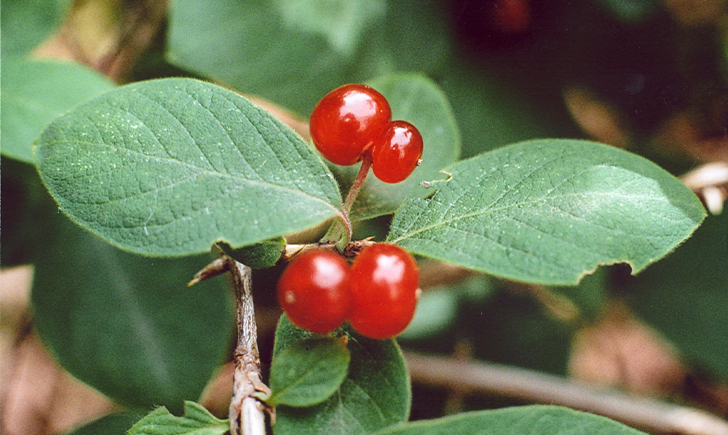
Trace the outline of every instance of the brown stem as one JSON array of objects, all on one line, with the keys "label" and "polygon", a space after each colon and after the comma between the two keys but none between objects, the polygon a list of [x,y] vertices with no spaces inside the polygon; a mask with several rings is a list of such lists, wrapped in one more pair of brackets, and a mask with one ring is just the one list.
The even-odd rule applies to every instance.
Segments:
[{"label": "brown stem", "polygon": [[361,166],[356,178],[350,189],[343,206],[342,211],[345,216],[347,221],[349,220],[349,215],[351,208],[357,197],[367,176],[372,163],[372,154],[369,152],[365,152],[363,157]]},{"label": "brown stem", "polygon": [[665,403],[652,399],[596,387],[554,376],[523,369],[481,362],[457,360],[453,358],[430,356],[406,351],[404,355],[413,381],[456,389],[498,394],[507,397],[523,399],[533,402],[560,405],[602,415],[651,432],[690,435],[728,435],[728,422],[706,412],[691,408]]},{"label": "brown stem", "polygon": [[338,217],[341,221],[334,221],[328,231],[321,240],[321,243],[333,243],[339,251],[343,251],[350,241],[353,233],[351,221],[349,215],[351,208],[359,193],[367,176],[372,163],[372,153],[366,152],[363,157],[361,166],[355,180],[350,189],[342,207],[341,212]]},{"label": "brown stem", "polygon": [[264,413],[266,406],[257,396],[261,394],[265,396],[269,395],[270,391],[262,381],[259,353],[257,345],[257,329],[254,310],[252,291],[252,275],[249,267],[227,256],[223,256],[231,273],[236,294],[237,308],[237,345],[234,355],[235,364],[233,394],[229,410],[230,428],[231,435],[265,435],[265,418]]}]

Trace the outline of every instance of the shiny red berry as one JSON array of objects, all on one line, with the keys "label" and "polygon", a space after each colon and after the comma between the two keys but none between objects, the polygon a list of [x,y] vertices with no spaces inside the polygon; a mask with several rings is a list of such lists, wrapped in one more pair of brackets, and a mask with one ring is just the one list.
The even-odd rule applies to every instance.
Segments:
[{"label": "shiny red berry", "polygon": [[372,245],[361,251],[355,260],[351,269],[351,290],[353,299],[349,317],[349,321],[354,329],[364,336],[376,339],[384,339],[396,336],[406,328],[413,318],[419,294],[419,274],[417,264],[411,255],[398,246],[383,243]]},{"label": "shiny red berry", "polygon": [[372,169],[376,177],[382,181],[389,183],[399,183],[409,177],[419,163],[423,152],[423,139],[418,130],[411,124],[405,121],[392,121],[381,137],[372,148]]},{"label": "shiny red berry", "polygon": [[279,303],[293,324],[308,331],[324,334],[331,332],[343,324],[349,311],[352,301],[350,289],[350,266],[342,257],[330,251],[314,250],[302,254],[291,262],[283,272],[277,286],[277,294]]},{"label": "shiny red berry", "polygon": [[391,109],[385,97],[375,90],[367,86],[359,84],[350,84],[339,87],[323,97],[314,109],[310,118],[310,131],[313,142],[317,149],[326,159],[335,164],[345,166],[352,165],[360,161],[364,153],[388,126],[391,119]]}]

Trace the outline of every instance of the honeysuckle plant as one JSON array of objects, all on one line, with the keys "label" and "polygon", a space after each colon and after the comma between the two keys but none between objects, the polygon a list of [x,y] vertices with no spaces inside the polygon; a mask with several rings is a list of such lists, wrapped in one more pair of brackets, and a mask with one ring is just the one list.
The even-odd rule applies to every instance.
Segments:
[{"label": "honeysuckle plant", "polygon": [[[355,434],[463,433],[634,434],[642,432],[604,417],[554,405],[532,405],[461,413],[451,416],[409,422],[413,395],[406,360],[396,338],[372,339],[347,323],[323,334],[300,329],[283,313],[277,324],[271,355],[260,355],[253,298],[276,293],[270,285],[257,285],[258,275],[275,276],[299,253],[321,248],[350,260],[369,245],[387,243],[416,257],[422,269],[452,268],[465,273],[440,276],[450,290],[465,293],[462,276],[488,277],[546,287],[567,298],[571,288],[596,299],[598,292],[575,287],[609,265],[626,264],[633,275],[660,266],[661,260],[690,238],[707,216],[699,198],[673,175],[642,156],[590,140],[550,138],[514,140],[462,156],[461,132],[450,94],[432,78],[436,43],[407,65],[421,65],[423,72],[406,73],[387,71],[389,55],[407,51],[389,30],[387,2],[360,2],[342,32],[317,21],[297,21],[292,2],[264,2],[261,10],[245,2],[213,2],[212,6],[189,0],[172,4],[167,57],[178,66],[212,79],[168,77],[119,85],[78,64],[16,57],[3,65],[3,157],[24,182],[24,199],[13,217],[22,222],[18,234],[31,234],[8,251],[35,266],[32,293],[34,326],[53,355],[70,373],[128,409],[122,425],[107,417],[75,432],[150,434],[330,433]],[[361,162],[343,167],[327,162],[308,138],[235,90],[258,94],[305,114],[323,95],[348,81],[364,82],[387,98],[392,118],[417,127],[424,143],[420,164],[402,182],[388,183],[361,174]],[[220,365],[229,360],[230,342],[235,342],[233,399],[227,416],[214,416],[196,401]],[[289,68],[271,67],[256,53],[276,34],[294,57]],[[353,81],[348,69],[356,56],[376,57],[383,72],[366,69]],[[224,18],[258,30],[252,42],[215,26]],[[726,367],[720,352],[703,352],[702,362],[719,374]],[[379,42],[364,56],[356,47],[369,28]],[[256,23],[273,10],[280,19],[270,28],[257,28]],[[243,55],[227,47],[205,51],[210,40],[243,47]],[[442,328],[437,316],[425,314],[416,324]],[[421,309],[440,314],[448,304],[429,302]],[[300,83],[299,74],[314,81],[315,87]],[[420,29],[423,40],[431,41],[430,32]],[[270,371],[261,367],[261,357],[270,363]],[[488,118],[481,121],[483,131],[490,128]]]},{"label": "honeysuckle plant", "polygon": [[[221,241],[244,257],[247,245],[260,260],[254,266],[267,268],[278,262],[286,241],[280,237],[333,221],[339,216],[343,198],[335,176],[313,147],[271,115],[234,92],[194,79],[161,79],[124,86],[81,105],[51,123],[32,148],[41,178],[62,211],[75,223],[122,250],[153,257],[181,257],[204,254]],[[386,185],[374,180],[365,188],[366,208],[352,207],[354,219],[394,213],[386,240],[416,255],[515,280],[549,285],[573,285],[600,265],[626,262],[637,273],[669,252],[691,234],[706,215],[701,203],[682,183],[652,163],[633,154],[593,142],[549,139],[523,142],[456,162],[457,136],[447,104],[435,84],[419,76],[396,76],[379,80],[394,89],[419,89],[388,95],[393,106],[419,107],[406,115],[421,130],[426,143],[422,165],[412,174],[417,183]],[[357,424],[366,432],[395,427],[406,433],[410,394],[407,371],[395,341],[369,340],[345,329],[328,338],[299,331],[284,319],[279,326],[270,381],[271,391],[255,398],[276,409],[275,432],[327,432],[331,426]],[[112,397],[136,404],[157,400],[151,390],[148,398],[136,393],[128,375],[112,380],[101,371],[99,380],[81,370],[80,377]],[[155,411],[135,426],[131,433],[143,433],[163,421],[182,427],[193,421],[225,433],[227,425],[203,415],[197,406],[189,403],[183,420]],[[617,423],[553,408],[542,408],[541,412],[601,425]],[[36,293],[39,317],[58,318],[43,311],[45,295]],[[538,415],[538,407],[512,411],[515,416]],[[419,108],[423,94],[440,103]],[[39,321],[39,332],[52,337],[51,326]],[[439,123],[421,123],[421,111]],[[488,420],[488,413],[471,416],[482,424]],[[474,424],[464,416],[450,424]],[[399,205],[390,190],[405,198]],[[52,338],[49,345],[65,354]],[[131,330],[141,326],[130,318]],[[205,299],[226,298],[209,293]],[[135,338],[145,340],[141,330]],[[341,418],[351,413],[351,422]]]}]

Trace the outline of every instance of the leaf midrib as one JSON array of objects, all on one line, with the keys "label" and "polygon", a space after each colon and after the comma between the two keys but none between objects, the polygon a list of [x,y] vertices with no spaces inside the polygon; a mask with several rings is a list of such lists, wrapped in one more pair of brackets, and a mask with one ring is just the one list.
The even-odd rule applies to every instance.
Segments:
[{"label": "leaf midrib", "polygon": [[[51,141],[39,146],[48,146],[72,144],[77,145],[82,145],[91,148],[101,148],[99,147],[114,148],[112,151],[119,150],[126,150],[129,154],[141,156],[158,161],[176,164],[190,169],[190,171],[196,175],[203,175],[224,178],[229,178],[237,182],[261,185],[263,186],[292,192],[311,199],[315,202],[323,203],[329,208],[338,213],[340,212],[339,208],[327,201],[319,197],[310,194],[301,190],[294,189],[290,187],[274,184],[267,181],[255,180],[238,176],[228,173],[212,171],[189,163],[178,160],[164,158],[157,156],[152,156],[123,147],[115,147],[105,144],[101,145],[92,142],[70,141]],[[106,202],[103,204],[110,204],[114,202],[134,198],[130,196]],[[161,186],[161,187],[144,192],[142,194],[151,193],[171,186]],[[109,173],[114,171],[107,172],[98,172],[97,174]],[[77,179],[85,177],[72,177]],[[34,148],[40,147],[36,145]]]},{"label": "leaf midrib", "polygon": [[[584,194],[575,193],[546,197],[542,197],[536,200],[529,201],[506,205],[498,207],[489,207],[470,213],[459,215],[453,218],[439,221],[433,224],[425,226],[415,231],[407,233],[401,237],[391,240],[392,244],[419,234],[442,226],[447,226],[451,223],[469,218],[509,209],[516,207],[525,206],[535,204],[547,203],[553,200],[579,196]],[[640,195],[631,195],[622,197],[626,198],[660,199],[659,197]],[[588,192],[593,196],[601,194],[606,195],[613,192]],[[498,203],[503,197],[497,200]]]}]

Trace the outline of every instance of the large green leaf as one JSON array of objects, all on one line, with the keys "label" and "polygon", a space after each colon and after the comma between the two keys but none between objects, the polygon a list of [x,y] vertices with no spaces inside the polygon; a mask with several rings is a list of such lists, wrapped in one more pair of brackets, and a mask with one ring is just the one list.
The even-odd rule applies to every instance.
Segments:
[{"label": "large green leaf", "polygon": [[41,136],[35,150],[41,177],[63,210],[83,226],[123,249],[148,255],[176,256],[209,251],[212,242],[223,240],[235,248],[314,226],[337,214],[341,201],[337,185],[322,161],[300,137],[269,114],[235,93],[214,85],[190,79],[163,79],[124,86],[80,106],[52,123]]},{"label": "large green leaf", "polygon": [[199,404],[187,401],[184,405],[184,415],[180,417],[176,417],[164,408],[158,408],[140,420],[129,430],[128,435],[222,435],[229,431],[230,428],[227,420],[221,420],[215,417]]},{"label": "large green leaf", "polygon": [[26,162],[33,162],[31,147],[34,141],[51,121],[76,105],[91,98],[113,89],[115,85],[106,77],[79,64],[57,61],[22,59],[14,59],[9,62],[4,62],[2,73],[3,97],[1,139],[3,155]]},{"label": "large green leaf", "polygon": [[[314,406],[302,408],[280,406],[276,407],[277,421],[274,430],[276,434],[366,434],[388,426],[406,421],[409,415],[411,396],[409,380],[401,352],[394,340],[374,340],[365,338],[346,328],[335,332],[335,337],[344,335],[348,338],[347,347],[351,354],[349,371],[339,390],[324,402]],[[279,322],[274,349],[274,357],[288,347],[301,340],[318,336],[296,328],[284,314]]]},{"label": "large green leaf", "polygon": [[[456,161],[460,152],[460,139],[456,123],[446,96],[432,80],[417,74],[394,74],[376,78],[368,83],[386,97],[391,106],[393,119],[405,120],[415,125],[423,136],[424,148],[422,163],[407,180],[396,184],[390,184],[379,181],[374,175],[370,173],[351,211],[351,220],[360,220],[394,212],[407,197],[425,197],[431,194],[433,190],[420,186],[420,182],[438,180],[445,176],[438,171]],[[335,170],[345,187],[351,186],[361,165],[347,167],[334,166]]]},{"label": "large green leaf", "polygon": [[608,146],[584,141],[562,140],[537,140],[512,145],[458,163],[449,168],[453,179],[443,184],[432,198],[409,200],[396,214],[387,240],[418,254],[515,280],[548,284],[576,284],[583,275],[604,264],[628,262],[635,273],[667,254],[690,235],[704,218],[705,212],[697,197],[675,178],[646,159]]},{"label": "large green leaf", "polygon": [[694,235],[669,256],[634,279],[629,298],[638,313],[676,346],[686,359],[696,366],[716,377],[728,381],[728,289],[728,213],[724,211],[721,215],[708,217]]},{"label": "large green leaf", "polygon": [[155,259],[129,254],[117,249],[70,222],[61,214],[57,214],[59,224],[51,237],[46,238],[46,247],[36,262],[31,300],[34,314],[34,323],[41,337],[63,367],[75,376],[108,396],[124,404],[143,407],[164,405],[177,412],[181,410],[183,400],[196,400],[216,369],[226,356],[234,327],[234,313],[231,293],[223,278],[216,278],[188,288],[185,283],[210,260],[210,256],[176,259]]},{"label": "large green leaf", "polygon": [[377,435],[419,435],[423,434],[434,435],[450,435],[454,434],[465,435],[583,435],[645,435],[644,433],[604,417],[555,406],[541,406],[535,405],[465,413],[433,420],[425,420],[404,424],[377,432]]}]

